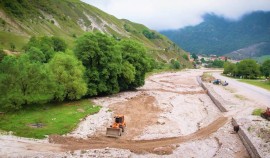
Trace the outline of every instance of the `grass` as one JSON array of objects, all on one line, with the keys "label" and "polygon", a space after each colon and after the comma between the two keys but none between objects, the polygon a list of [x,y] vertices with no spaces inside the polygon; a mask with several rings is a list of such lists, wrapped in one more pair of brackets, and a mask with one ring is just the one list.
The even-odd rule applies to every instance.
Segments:
[{"label": "grass", "polygon": [[245,79],[241,79],[238,81],[246,83],[259,87],[263,88],[270,91],[270,82],[259,80],[251,80]]},{"label": "grass", "polygon": [[245,97],[241,95],[235,94],[235,97],[241,100],[246,100],[248,98],[245,98]]},{"label": "grass", "polygon": [[24,36],[20,35],[13,34],[8,32],[0,31],[0,47],[1,47],[5,49],[10,49],[10,44],[12,43],[14,44],[16,48],[15,49],[17,50],[21,50],[24,45],[28,42],[29,37]]},{"label": "grass", "polygon": [[204,72],[202,76],[202,81],[209,82],[213,81],[214,80],[216,79],[212,76],[212,73]]},{"label": "grass", "polygon": [[[193,66],[188,62],[181,59],[181,54],[186,53],[182,49],[171,51],[165,51],[164,48],[170,48],[173,46],[173,42],[166,37],[154,31],[160,38],[154,39],[149,39],[144,36],[142,32],[145,30],[153,31],[141,24],[134,23],[123,19],[118,19],[114,16],[110,15],[95,7],[82,2],[79,0],[74,0],[56,1],[50,0],[48,1],[35,1],[27,2],[22,6],[20,2],[14,1],[13,6],[20,6],[18,12],[13,12],[12,8],[3,6],[3,3],[0,2],[0,9],[4,10],[9,18],[13,23],[9,23],[6,19],[6,23],[1,25],[1,20],[0,23],[0,44],[0,48],[10,49],[10,43],[14,43],[17,51],[23,51],[22,47],[28,42],[31,36],[56,36],[62,38],[67,44],[69,49],[73,49],[76,40],[75,35],[77,37],[81,36],[84,32],[78,23],[78,20],[87,27],[92,28],[94,21],[91,19],[95,19],[95,23],[102,25],[103,21],[105,21],[103,31],[111,35],[114,35],[122,39],[127,39],[125,38],[136,40],[144,44],[147,49],[151,50],[155,50],[155,53],[149,55],[160,61],[164,60],[168,60],[172,58],[179,58],[181,63],[189,67]],[[126,32],[124,28],[124,24],[128,25],[132,31]],[[52,18],[57,21],[60,27],[56,26],[51,22]],[[12,26],[15,22],[19,26]],[[40,12],[42,9],[43,13]],[[114,28],[118,30],[117,32]]]},{"label": "grass", "polygon": [[147,78],[155,74],[157,74],[165,72],[176,72],[184,70],[182,69],[173,69],[171,68],[167,65],[165,66],[161,69],[155,69],[150,72],[148,72],[146,73],[145,78]]},{"label": "grass", "polygon": [[252,115],[261,116],[261,114],[265,111],[262,109],[254,109],[252,113]]},{"label": "grass", "polygon": [[[59,135],[65,134],[73,130],[77,125],[80,121],[80,119],[86,117],[87,115],[96,113],[100,110],[100,106],[95,106],[88,100],[80,100],[82,101],[69,102],[56,104],[37,105],[33,105],[22,110],[14,113],[7,113],[0,116],[0,129],[6,131],[12,131],[15,135],[24,137],[35,138],[45,138],[45,135],[56,134],[61,134]],[[30,125],[35,124],[39,123],[43,125],[40,129]]]}]

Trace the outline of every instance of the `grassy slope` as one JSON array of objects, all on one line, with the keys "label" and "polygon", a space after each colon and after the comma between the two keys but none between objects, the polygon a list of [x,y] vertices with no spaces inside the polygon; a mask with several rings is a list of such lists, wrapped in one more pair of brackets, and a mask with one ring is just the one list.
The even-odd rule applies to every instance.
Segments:
[{"label": "grassy slope", "polygon": [[[78,20],[82,20],[85,26],[90,28],[93,23],[89,19],[89,15],[92,19],[96,19],[94,23],[100,25],[105,22],[106,24],[102,27],[102,31],[106,32],[119,38],[130,38],[141,42],[148,48],[150,55],[159,60],[168,60],[171,58],[178,58],[180,54],[186,53],[182,50],[163,51],[167,48],[171,47],[174,44],[168,38],[154,31],[149,29],[143,25],[131,22],[127,20],[120,20],[102,11],[97,8],[77,0],[46,0],[42,1],[26,0],[21,0],[24,1],[23,5],[14,0],[10,0],[20,13],[13,13],[11,8],[5,6],[5,2],[0,2],[0,12],[4,12],[7,16],[7,18],[0,18],[0,38],[1,36],[0,46],[6,49],[10,49],[10,44],[11,42],[15,44],[17,50],[21,50],[23,45],[26,43],[31,36],[55,35],[64,39],[68,44],[70,49],[74,46],[74,42],[78,36],[82,35],[85,31],[78,25]],[[147,30],[154,32],[161,37],[157,39],[148,39],[142,34],[143,30]],[[129,27],[130,31],[125,28],[125,25]],[[5,24],[1,25],[1,21],[5,21]],[[18,32],[25,35],[18,36]],[[53,18],[56,22],[52,22]],[[14,23],[15,25],[19,27],[14,27]],[[56,25],[58,22],[59,26]],[[14,22],[10,23],[10,21]]]},{"label": "grassy slope", "polygon": [[[65,134],[69,132],[75,128],[79,122],[81,118],[83,118],[90,114],[98,112],[100,108],[99,106],[95,106],[88,100],[83,100],[79,101],[66,103],[54,104],[39,105],[35,105],[25,108],[25,109],[15,113],[7,113],[3,115],[0,115],[0,129],[6,131],[12,131],[18,136],[34,138],[43,138],[47,135],[54,134]],[[44,126],[41,128],[34,128],[29,125],[41,122]],[[42,107],[43,110],[41,110],[41,105]]]}]

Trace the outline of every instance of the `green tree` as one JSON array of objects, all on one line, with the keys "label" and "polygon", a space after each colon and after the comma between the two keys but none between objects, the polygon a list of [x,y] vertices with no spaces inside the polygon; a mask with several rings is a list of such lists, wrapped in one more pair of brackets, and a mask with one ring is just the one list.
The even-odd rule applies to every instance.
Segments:
[{"label": "green tree", "polygon": [[118,81],[120,88],[120,90],[125,90],[129,89],[130,84],[135,81],[135,76],[136,70],[134,66],[127,61],[124,61],[121,66],[121,72],[118,77]]},{"label": "green tree", "polygon": [[51,37],[52,42],[53,44],[53,48],[55,52],[65,52],[67,48],[67,43],[66,45],[65,41],[58,37]]},{"label": "green tree", "polygon": [[67,46],[65,42],[61,39],[57,37],[52,37],[44,36],[42,37],[38,37],[40,38],[35,37],[31,37],[29,41],[25,47],[25,51],[27,52],[33,47],[38,48],[44,55],[46,60],[44,61],[47,62],[52,58],[56,51],[57,52],[65,52]]},{"label": "green tree", "polygon": [[75,53],[77,57],[81,60],[86,68],[86,76],[88,80],[88,95],[92,96],[99,94],[110,94],[119,92],[120,89],[118,83],[118,76],[121,71],[121,66],[122,58],[121,53],[116,46],[116,40],[113,38],[98,32],[99,33],[87,33],[77,39],[75,49]]},{"label": "green tree", "polygon": [[[130,83],[127,87],[123,88],[122,86],[123,90],[128,89],[133,89],[141,86],[144,85],[145,77],[146,72],[147,72],[151,69],[150,60],[146,55],[146,50],[144,46],[142,44],[132,40],[121,40],[119,43],[120,51],[121,49],[123,61],[125,61],[131,64],[135,69],[135,80]],[[120,82],[118,82],[122,84],[124,83]]]},{"label": "green tree", "polygon": [[245,78],[255,78],[259,76],[260,74],[260,70],[259,66],[256,62],[255,60],[251,59],[247,59],[240,61],[240,62],[237,66],[237,73],[239,76],[243,76]]},{"label": "green tree", "polygon": [[26,52],[30,60],[34,62],[40,62],[42,63],[46,61],[46,58],[42,51],[38,48],[34,47],[32,47]]},{"label": "green tree", "polygon": [[171,68],[176,69],[180,69],[181,66],[179,61],[173,59],[172,58],[170,62],[171,64]]},{"label": "green tree", "polygon": [[187,54],[183,54],[182,56],[185,60],[189,60],[188,57],[188,55]]},{"label": "green tree", "polygon": [[73,100],[79,99],[86,94],[87,90],[87,85],[83,77],[85,69],[80,61],[70,52],[69,54],[65,53],[57,53],[51,60],[48,64],[48,68],[52,73],[52,77],[56,85],[56,87],[54,93],[54,99],[60,101],[62,101],[66,99]]},{"label": "green tree", "polygon": [[203,58],[201,58],[200,62],[201,60],[201,63],[206,63],[205,59]]},{"label": "green tree", "polygon": [[194,53],[193,52],[192,57],[195,61],[196,60],[198,59],[198,56]]},{"label": "green tree", "polygon": [[52,97],[50,90],[52,87],[50,78],[47,70],[44,65],[38,62],[30,62],[28,55],[23,55],[18,58],[11,56],[6,56],[0,64],[0,99],[1,105],[0,103],[1,108],[6,109],[20,109],[24,105],[35,103],[44,103],[49,101]]},{"label": "green tree", "polygon": [[232,76],[235,76],[237,72],[236,71],[236,64],[234,64],[229,62],[225,62],[224,65],[224,69],[223,74],[228,74]]},{"label": "green tree", "polygon": [[270,76],[270,59],[269,59],[265,61],[264,61],[261,67],[262,74],[267,78]]},{"label": "green tree", "polygon": [[224,63],[225,62],[221,60],[217,60],[217,59],[212,62],[212,67],[217,68],[223,68]]}]

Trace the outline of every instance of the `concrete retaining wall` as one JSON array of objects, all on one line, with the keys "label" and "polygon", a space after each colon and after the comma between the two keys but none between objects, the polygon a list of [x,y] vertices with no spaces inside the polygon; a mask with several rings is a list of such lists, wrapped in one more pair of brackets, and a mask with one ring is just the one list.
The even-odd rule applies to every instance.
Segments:
[{"label": "concrete retaining wall", "polygon": [[227,110],[221,103],[218,99],[215,98],[218,98],[214,96],[206,87],[199,76],[197,76],[197,80],[200,85],[203,89],[207,91],[207,93],[210,98],[218,108],[221,112],[227,112]]},{"label": "concrete retaining wall", "polygon": [[239,129],[238,134],[243,143],[251,157],[254,158],[260,158],[263,156],[260,156],[260,155],[255,147],[252,143],[251,141],[241,127],[233,117],[232,119],[232,125],[235,126],[239,126]]},{"label": "concrete retaining wall", "polygon": [[[260,158],[262,157],[257,150],[248,137],[244,130],[242,130],[242,129],[234,118],[232,118],[232,125],[235,126],[239,126],[239,129],[238,134],[242,142],[247,150],[249,154],[252,158]],[[203,89],[207,91],[207,93],[210,98],[219,109],[222,112],[227,112],[227,110],[218,99],[216,99],[215,94],[211,93],[208,89],[204,84],[201,79],[201,77],[197,76],[197,80],[199,84]]]}]

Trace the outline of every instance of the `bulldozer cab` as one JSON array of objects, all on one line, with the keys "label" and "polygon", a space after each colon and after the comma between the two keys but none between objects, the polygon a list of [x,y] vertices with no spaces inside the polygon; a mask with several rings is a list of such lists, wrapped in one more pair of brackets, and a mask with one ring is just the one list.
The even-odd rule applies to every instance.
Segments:
[{"label": "bulldozer cab", "polygon": [[115,122],[118,123],[123,123],[124,121],[124,116],[115,116]]}]

